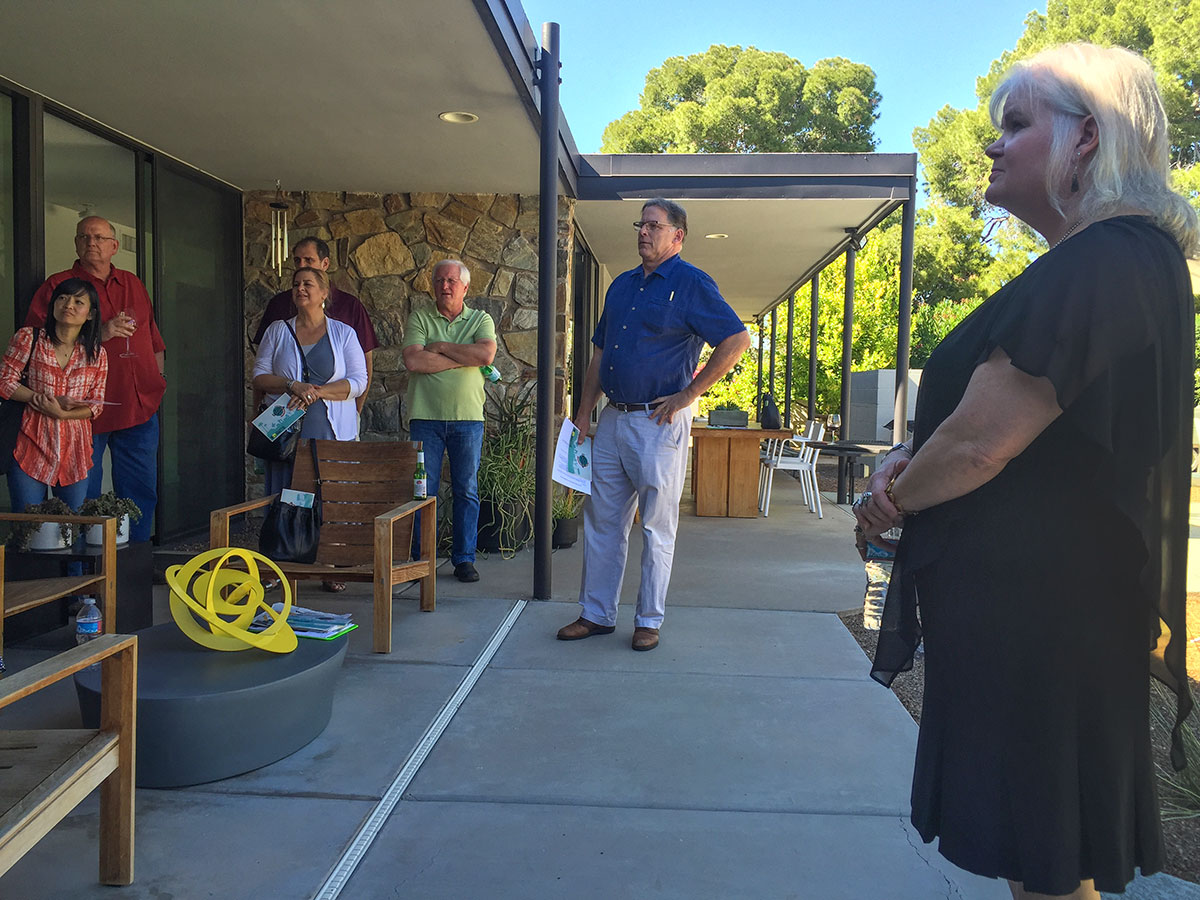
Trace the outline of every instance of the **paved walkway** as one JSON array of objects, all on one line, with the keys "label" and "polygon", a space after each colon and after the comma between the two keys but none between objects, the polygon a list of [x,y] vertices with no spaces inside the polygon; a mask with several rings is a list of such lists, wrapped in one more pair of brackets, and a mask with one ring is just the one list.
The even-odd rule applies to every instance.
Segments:
[{"label": "paved walkway", "polygon": [[[833,900],[957,898],[1005,900],[1005,886],[958,871],[920,841],[905,822],[916,727],[894,696],[868,679],[868,661],[832,612],[861,604],[864,575],[849,538],[849,515],[830,503],[822,521],[804,511],[794,482],[782,480],[767,520],[698,519],[685,510],[663,643],[651,654],[630,651],[632,617],[624,604],[617,633],[570,644],[554,641],[556,628],[575,618],[581,547],[554,553],[554,600],[526,603],[532,583],[532,555],[480,561],[481,583],[461,586],[443,567],[436,613],[420,614],[412,597],[398,601],[392,655],[371,654],[367,627],[353,634],[330,725],[318,739],[288,759],[238,778],[188,789],[138,791],[137,882],[118,892],[95,884],[97,815],[94,800],[69,817],[0,881],[3,898],[260,899],[315,897],[434,722],[448,722],[344,886],[344,898],[795,898]],[[34,706],[27,701],[0,719],[0,725],[78,721],[68,685]],[[343,595],[306,592],[300,601],[369,619],[368,591],[352,585]],[[1192,885],[1176,896],[1159,880],[1134,897],[1200,897]],[[9,664],[26,665],[47,652],[13,649]]]}]

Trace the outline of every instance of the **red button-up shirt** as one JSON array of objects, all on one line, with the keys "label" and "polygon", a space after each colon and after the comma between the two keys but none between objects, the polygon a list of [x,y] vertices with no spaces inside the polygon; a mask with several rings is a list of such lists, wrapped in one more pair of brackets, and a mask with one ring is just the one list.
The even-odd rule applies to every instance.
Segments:
[{"label": "red button-up shirt", "polygon": [[126,351],[126,338],[116,337],[104,342],[110,364],[105,399],[118,405],[104,406],[104,413],[92,423],[92,432],[104,433],[140,425],[149,420],[159,408],[166,386],[154,355],[165,350],[165,344],[155,322],[153,310],[146,288],[134,274],[113,266],[104,282],[91,275],[77,260],[72,269],[50,276],[35,294],[25,321],[26,326],[44,327],[51,294],[57,285],[68,278],[82,278],[92,283],[99,295],[101,321],[108,321],[124,310],[137,322],[136,332],[128,339],[128,350],[135,356],[121,357]]},{"label": "red button-up shirt", "polygon": [[[95,361],[89,363],[82,345],[76,343],[65,369],[58,364],[54,346],[42,329],[36,347],[32,347],[34,329],[25,327],[14,335],[0,364],[0,397],[9,398],[18,385],[28,359],[27,387],[35,393],[46,393],[87,403],[94,419],[102,410],[108,369],[106,352],[102,346]],[[74,484],[86,477],[92,465],[92,419],[58,419],[47,416],[26,405],[13,456],[22,470],[37,481],[52,485]]]}]

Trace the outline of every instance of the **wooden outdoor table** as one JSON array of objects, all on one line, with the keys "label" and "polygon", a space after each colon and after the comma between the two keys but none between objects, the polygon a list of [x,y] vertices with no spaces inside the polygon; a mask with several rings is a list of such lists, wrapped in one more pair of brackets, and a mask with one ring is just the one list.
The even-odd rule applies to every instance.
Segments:
[{"label": "wooden outdoor table", "polygon": [[712,428],[702,421],[693,423],[691,431],[694,452],[692,481],[697,516],[758,517],[759,448],[761,440],[794,437],[791,430],[765,430],[756,422],[745,428]]}]

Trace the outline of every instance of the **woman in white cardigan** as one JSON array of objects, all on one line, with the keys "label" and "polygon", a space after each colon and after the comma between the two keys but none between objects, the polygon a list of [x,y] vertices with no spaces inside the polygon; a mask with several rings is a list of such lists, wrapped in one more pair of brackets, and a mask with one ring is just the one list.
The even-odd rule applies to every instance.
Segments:
[{"label": "woman in white cardigan", "polygon": [[[259,347],[253,371],[253,386],[267,395],[271,404],[287,393],[289,407],[306,409],[300,423],[300,438],[357,440],[358,423],[354,399],[366,389],[367,375],[365,357],[354,330],[344,323],[327,317],[324,310],[329,294],[329,284],[325,271],[303,266],[293,276],[293,301],[298,314],[290,320],[274,322],[269,326]],[[266,466],[266,493],[276,493],[290,485],[293,462],[268,462]],[[334,591],[345,587],[329,581],[325,586]],[[303,378],[304,363],[308,364],[308,379]]]}]

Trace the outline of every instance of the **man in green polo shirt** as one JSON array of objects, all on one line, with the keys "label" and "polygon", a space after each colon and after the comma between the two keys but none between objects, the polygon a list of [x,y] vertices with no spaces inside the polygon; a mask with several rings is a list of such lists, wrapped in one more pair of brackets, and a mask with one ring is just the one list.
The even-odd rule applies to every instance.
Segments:
[{"label": "man in green polo shirt", "polygon": [[453,537],[451,557],[455,576],[462,582],[476,582],[480,578],[474,565],[478,525],[479,503],[477,483],[483,436],[484,377],[479,368],[492,363],[497,349],[494,320],[483,310],[469,308],[463,303],[470,283],[470,271],[460,260],[437,262],[433,272],[434,307],[414,308],[404,329],[403,361],[409,373],[407,394],[410,438],[423,444],[428,483],[435,493],[440,482],[443,453],[448,454],[453,496]]}]

